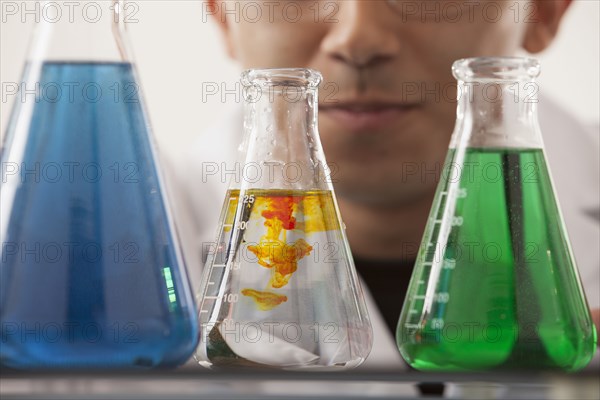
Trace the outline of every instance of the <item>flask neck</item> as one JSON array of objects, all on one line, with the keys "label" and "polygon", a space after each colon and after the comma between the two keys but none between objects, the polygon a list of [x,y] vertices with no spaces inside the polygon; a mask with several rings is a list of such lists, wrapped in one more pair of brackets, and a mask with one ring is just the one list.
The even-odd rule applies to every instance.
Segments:
[{"label": "flask neck", "polygon": [[[465,71],[455,72],[458,79],[458,95],[457,118],[455,129],[451,142],[450,148],[467,147],[490,148],[515,148],[526,149],[543,147],[537,113],[537,100],[538,87],[534,77],[516,73],[511,76],[496,76],[492,74],[470,69],[467,74]],[[497,61],[496,69],[509,70],[506,65],[516,59],[511,59],[503,64]]]},{"label": "flask neck", "polygon": [[48,61],[71,62],[132,62],[131,48],[126,29],[127,22],[132,20],[133,9],[132,4],[125,0],[98,1],[84,0],[77,2],[58,3],[51,0],[37,3],[39,18],[33,35],[29,53],[28,62],[35,63]]},{"label": "flask neck", "polygon": [[[241,186],[293,190],[323,189],[322,170],[326,163],[318,134],[318,85],[321,76],[314,71],[299,69],[283,69],[281,70],[253,70],[245,72],[242,78],[245,90],[244,128],[245,132],[243,144],[240,149],[241,168],[247,171],[242,173]],[[253,174],[252,169],[257,169]]]}]

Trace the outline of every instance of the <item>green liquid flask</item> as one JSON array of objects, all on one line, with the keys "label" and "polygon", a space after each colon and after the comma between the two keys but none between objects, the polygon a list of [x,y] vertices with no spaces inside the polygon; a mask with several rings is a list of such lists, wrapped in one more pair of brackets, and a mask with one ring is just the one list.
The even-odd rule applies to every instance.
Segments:
[{"label": "green liquid flask", "polygon": [[585,297],[546,161],[537,116],[536,79],[540,66],[535,60],[518,58],[475,58],[457,61],[453,66],[453,72],[458,81],[458,99],[457,122],[420,249],[397,329],[397,342],[402,356],[413,367],[420,370],[453,371],[503,369],[550,369],[573,371],[586,367],[595,352],[597,336]]}]

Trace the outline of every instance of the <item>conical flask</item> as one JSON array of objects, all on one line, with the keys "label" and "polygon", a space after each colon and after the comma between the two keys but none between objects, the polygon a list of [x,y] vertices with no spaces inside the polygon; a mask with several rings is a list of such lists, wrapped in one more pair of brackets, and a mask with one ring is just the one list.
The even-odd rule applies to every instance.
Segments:
[{"label": "conical flask", "polygon": [[223,207],[215,245],[208,255],[200,292],[200,344],[195,355],[199,363],[208,367],[239,366],[301,369],[305,368],[340,369],[355,367],[364,361],[370,351],[372,343],[371,326],[338,209],[317,128],[317,95],[321,76],[318,72],[306,69],[247,70],[242,76],[245,98],[244,126],[245,134],[240,150],[240,161],[235,168],[227,167],[233,174]]},{"label": "conical flask", "polygon": [[414,368],[425,370],[550,369],[573,371],[587,366],[596,349],[596,336],[548,169],[537,119],[537,87],[535,80],[539,73],[539,62],[525,58],[475,58],[457,61],[453,66],[453,72],[458,81],[458,101],[457,122],[398,325],[397,340],[402,356]]},{"label": "conical flask", "polygon": [[42,18],[36,29],[31,51],[3,146],[0,232],[2,245],[0,272],[0,317],[2,326],[1,365],[17,368],[112,368],[166,366],[182,363],[192,355],[197,341],[197,314],[168,209],[135,68],[132,61],[124,20],[132,11],[125,1],[110,2],[72,2],[72,14],[59,9],[60,3],[46,2],[40,6]]}]

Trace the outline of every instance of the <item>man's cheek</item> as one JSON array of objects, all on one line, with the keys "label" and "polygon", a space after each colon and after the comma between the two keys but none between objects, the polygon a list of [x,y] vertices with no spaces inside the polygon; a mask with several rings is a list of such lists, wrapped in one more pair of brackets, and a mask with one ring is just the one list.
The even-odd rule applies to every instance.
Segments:
[{"label": "man's cheek", "polygon": [[238,45],[239,52],[243,55],[242,63],[250,67],[258,65],[270,68],[295,67],[310,67],[310,63],[314,58],[319,49],[321,35],[317,29],[309,28],[301,29],[306,24],[280,24],[276,23],[270,24],[260,23],[256,25],[246,24],[236,31],[235,40]]}]

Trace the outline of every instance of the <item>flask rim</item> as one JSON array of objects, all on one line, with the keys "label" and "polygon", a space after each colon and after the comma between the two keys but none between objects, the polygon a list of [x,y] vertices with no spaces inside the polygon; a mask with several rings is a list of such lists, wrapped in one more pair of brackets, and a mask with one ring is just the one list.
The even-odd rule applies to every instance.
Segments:
[{"label": "flask rim", "polygon": [[317,88],[323,79],[321,73],[317,70],[305,68],[264,68],[262,69],[248,69],[242,72],[241,77],[241,82],[243,86],[285,86],[313,88]]},{"label": "flask rim", "polygon": [[460,59],[454,62],[452,66],[452,72],[454,77],[460,81],[477,81],[481,80],[508,81],[533,80],[539,76],[541,70],[539,60],[528,57],[475,57],[471,58]]}]

